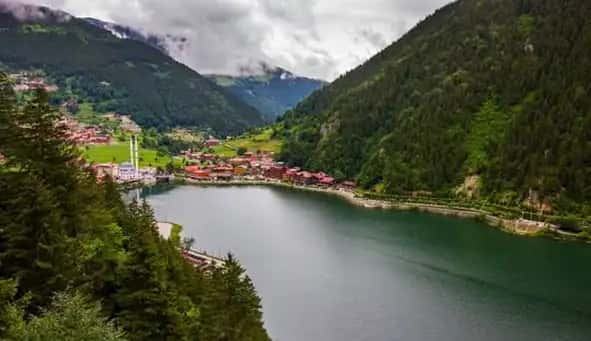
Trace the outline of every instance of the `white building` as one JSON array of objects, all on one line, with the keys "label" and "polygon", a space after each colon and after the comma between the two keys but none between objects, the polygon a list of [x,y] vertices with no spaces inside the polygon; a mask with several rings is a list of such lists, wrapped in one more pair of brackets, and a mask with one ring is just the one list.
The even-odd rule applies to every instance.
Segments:
[{"label": "white building", "polygon": [[133,181],[139,180],[139,174],[135,167],[129,162],[125,162],[120,165],[118,171],[118,178],[119,180],[124,182]]}]

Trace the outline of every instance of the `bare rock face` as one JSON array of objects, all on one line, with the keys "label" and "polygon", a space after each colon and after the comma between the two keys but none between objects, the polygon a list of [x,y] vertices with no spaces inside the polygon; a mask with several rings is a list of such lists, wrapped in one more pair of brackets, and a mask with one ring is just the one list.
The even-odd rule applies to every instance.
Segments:
[{"label": "bare rock face", "polygon": [[478,198],[480,193],[481,181],[480,175],[473,175],[466,177],[463,184],[459,186],[456,190],[456,195],[463,195],[469,198]]},{"label": "bare rock face", "polygon": [[549,214],[553,212],[553,209],[550,202],[549,198],[542,198],[539,193],[539,192],[534,190],[530,188],[529,191],[528,197],[524,200],[523,205],[541,214]]},{"label": "bare rock face", "polygon": [[340,120],[336,117],[328,121],[320,126],[320,132],[321,134],[323,139],[327,138],[337,132],[340,126]]}]

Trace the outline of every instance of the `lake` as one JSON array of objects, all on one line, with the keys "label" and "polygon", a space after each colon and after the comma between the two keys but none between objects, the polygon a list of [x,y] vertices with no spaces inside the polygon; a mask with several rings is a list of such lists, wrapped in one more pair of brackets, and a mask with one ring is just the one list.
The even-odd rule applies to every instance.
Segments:
[{"label": "lake", "polygon": [[421,213],[373,210],[353,206],[338,197],[271,187],[215,187],[179,186],[175,187],[158,187],[144,191],[158,218],[184,225],[184,235],[197,238],[196,246],[220,256],[232,251],[243,264],[262,298],[265,326],[274,340],[480,340],[591,340],[591,245],[514,236],[477,222]]}]

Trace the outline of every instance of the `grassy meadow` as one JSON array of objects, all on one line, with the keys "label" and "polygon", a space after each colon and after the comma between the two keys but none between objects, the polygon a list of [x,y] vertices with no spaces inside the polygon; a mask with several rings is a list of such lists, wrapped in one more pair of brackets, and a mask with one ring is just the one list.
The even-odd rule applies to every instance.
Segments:
[{"label": "grassy meadow", "polygon": [[237,152],[240,147],[245,148],[247,151],[252,152],[262,151],[278,153],[281,148],[281,140],[276,138],[272,138],[273,133],[272,128],[267,128],[255,134],[245,135],[226,141],[220,145],[213,148],[214,152],[216,154],[228,157],[233,157],[237,155]]},{"label": "grassy meadow", "polygon": [[[129,142],[121,142],[108,145],[93,145],[83,147],[83,156],[87,161],[95,163],[109,163],[107,162],[121,163],[130,160],[129,153]],[[176,161],[169,155],[163,155],[155,150],[140,148],[138,151],[140,163],[140,167],[163,167],[171,161]]]}]

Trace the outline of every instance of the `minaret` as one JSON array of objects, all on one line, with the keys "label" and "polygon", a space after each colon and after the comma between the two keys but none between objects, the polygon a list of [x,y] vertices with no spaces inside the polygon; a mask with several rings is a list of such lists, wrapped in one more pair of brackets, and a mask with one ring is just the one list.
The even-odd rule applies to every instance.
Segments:
[{"label": "minaret", "polygon": [[138,146],[137,137],[136,135],[132,135],[130,139],[130,162],[132,166],[135,170],[135,174],[136,178],[139,177],[139,165]]},{"label": "minaret", "polygon": [[138,142],[137,137],[138,136],[134,135],[134,157],[135,161],[136,177],[139,177],[139,161],[138,146]]},{"label": "minaret", "polygon": [[130,162],[133,167],[134,165],[134,136],[132,135],[130,139]]}]

